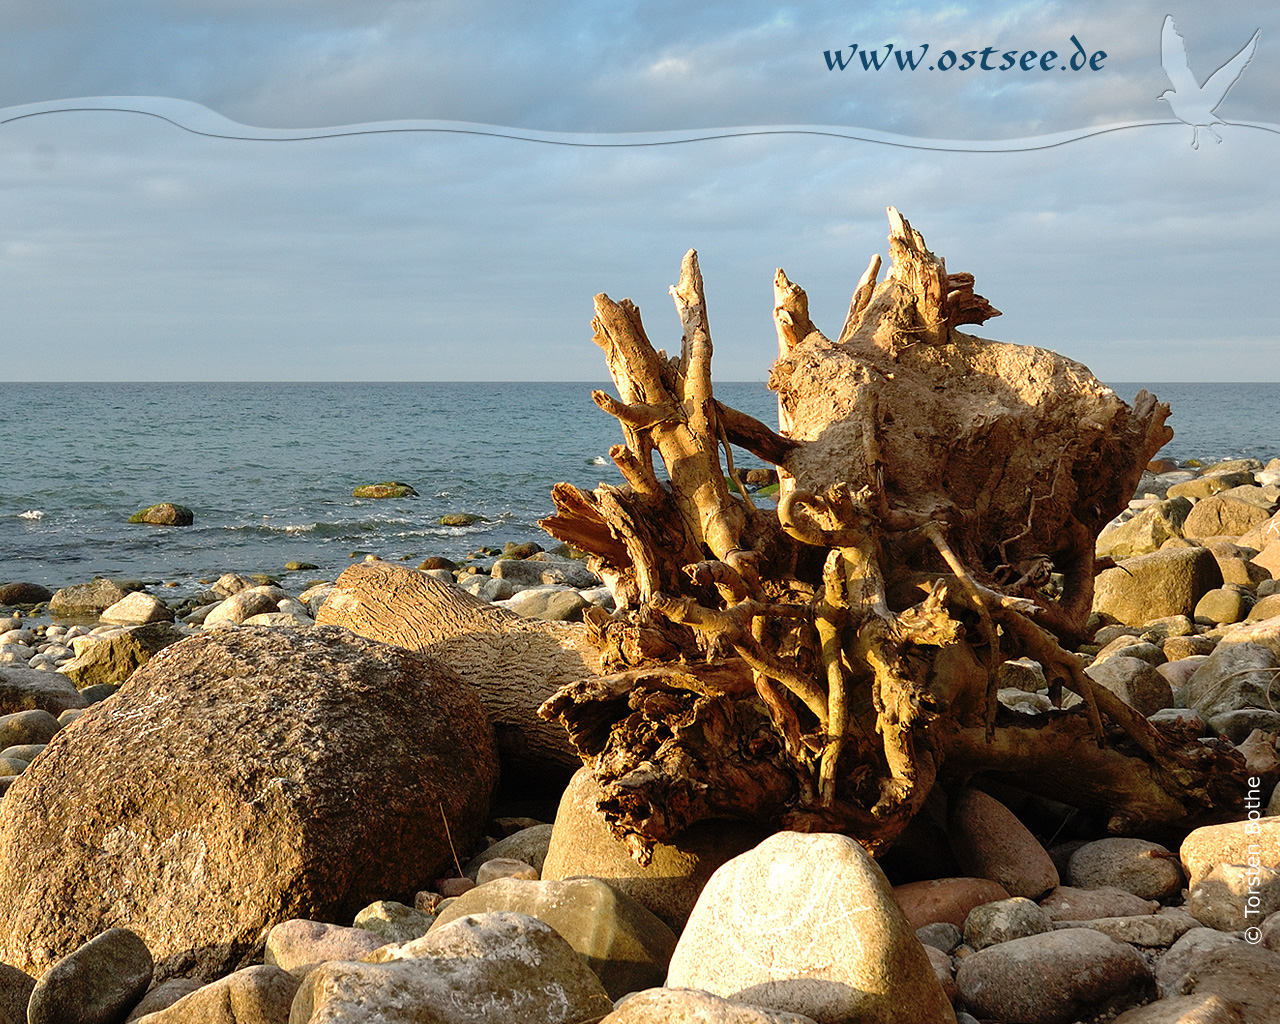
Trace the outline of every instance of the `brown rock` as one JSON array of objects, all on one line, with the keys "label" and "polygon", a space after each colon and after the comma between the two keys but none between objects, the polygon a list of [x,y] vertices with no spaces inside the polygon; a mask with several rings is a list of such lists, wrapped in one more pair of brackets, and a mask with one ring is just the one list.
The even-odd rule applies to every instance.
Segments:
[{"label": "brown rock", "polygon": [[1072,885],[1087,888],[1113,886],[1126,890],[1143,899],[1159,901],[1175,896],[1182,888],[1184,879],[1176,855],[1161,845],[1137,838],[1109,837],[1089,843],[1077,850],[1070,859],[1069,870]]},{"label": "brown rock", "polygon": [[387,943],[386,938],[370,930],[303,919],[292,919],[273,926],[267,936],[264,953],[264,963],[278,967],[299,979],[317,965],[332,960],[360,960]]},{"label": "brown rock", "polygon": [[1166,548],[1156,552],[1127,559],[1116,567],[1100,573],[1095,580],[1094,610],[1106,621],[1138,626],[1157,618],[1179,615],[1191,616],[1200,596],[1223,583],[1220,569],[1212,553],[1204,548]]},{"label": "brown rock", "polygon": [[191,992],[164,1009],[141,1018],[142,1024],[287,1024],[293,999],[298,987],[298,979],[281,968],[269,965],[257,965],[242,969]]},{"label": "brown rock", "polygon": [[1085,673],[1095,682],[1114,693],[1124,701],[1145,716],[1173,704],[1173,694],[1169,682],[1145,659],[1118,654],[1092,664]]},{"label": "brown rock", "polygon": [[811,1017],[749,1005],[697,990],[686,989],[652,988],[629,996],[618,1002],[615,1008],[600,1024],[815,1024]]},{"label": "brown rock", "polygon": [[164,602],[152,595],[141,591],[134,591],[102,611],[99,619],[104,623],[120,625],[140,625],[159,622],[172,622],[175,618],[173,611],[166,606]]},{"label": "brown rock", "polygon": [[245,628],[196,636],[156,654],[110,701],[96,705],[54,739],[0,804],[0,959],[37,970],[111,924],[136,930],[156,955],[158,973],[217,976],[254,960],[271,925],[292,917],[346,919],[375,899],[419,889],[452,858],[441,817],[447,818],[456,845],[472,844],[485,820],[497,771],[487,719],[466,685],[426,656],[363,640],[341,630]]},{"label": "brown rock", "polygon": [[1009,894],[1036,900],[1059,884],[1058,874],[1048,853],[1011,811],[993,797],[975,788],[963,788],[952,799],[948,817],[948,834],[958,862],[968,874],[998,882]]},{"label": "brown rock", "polygon": [[70,618],[95,617],[101,612],[125,597],[125,592],[113,582],[104,578],[99,577],[88,583],[75,585],[61,589],[54,593],[49,604],[49,614],[56,618]]},{"label": "brown rock", "polygon": [[1113,1024],[1245,1024],[1239,1006],[1216,995],[1194,995],[1159,1001],[1127,1011],[1116,1018]]},{"label": "brown rock", "polygon": [[1190,538],[1202,538],[1224,536],[1239,536],[1270,519],[1270,512],[1254,503],[1220,495],[1215,495],[1199,501],[1188,514],[1183,525],[1183,535]]},{"label": "brown rock", "polygon": [[961,959],[955,976],[962,1000],[972,1013],[981,1018],[1030,1024],[1069,1024],[1083,1017],[1144,1001],[1154,990],[1153,978],[1141,956],[1130,946],[1087,928],[1070,928],[1001,943]]},{"label": "brown rock", "polygon": [[945,922],[962,929],[969,914],[975,907],[1009,898],[1009,893],[999,883],[983,878],[968,878],[961,877],[912,882],[894,887],[893,894],[914,930],[929,924]]},{"label": "brown rock", "polygon": [[1277,1009],[1280,1005],[1280,954],[1260,947],[1242,944],[1221,948],[1207,953],[1195,961],[1183,982],[1184,993],[1196,995],[1215,995],[1239,1006],[1244,1024],[1275,1024]]},{"label": "brown rock", "polygon": [[586,875],[603,880],[645,906],[679,934],[707,880],[723,863],[754,847],[766,834],[763,830],[737,823],[708,822],[686,830],[674,844],[657,843],[650,864],[641,867],[630,855],[627,846],[613,836],[596,807],[601,791],[589,771],[583,768],[574,775],[562,796],[541,874],[544,881]]},{"label": "brown rock", "polygon": [[477,870],[476,885],[480,886],[500,878],[510,878],[528,880],[537,880],[539,876],[538,870],[531,865],[521,861],[510,858],[495,857],[484,861]]},{"label": "brown rock", "polygon": [[11,582],[0,585],[0,606],[18,606],[39,604],[51,600],[52,592],[40,585],[27,582]]},{"label": "brown rock", "polygon": [[148,990],[140,1002],[135,1006],[126,1019],[126,1024],[130,1024],[140,1018],[167,1008],[185,996],[202,987],[205,983],[199,979],[175,977],[159,983]]}]

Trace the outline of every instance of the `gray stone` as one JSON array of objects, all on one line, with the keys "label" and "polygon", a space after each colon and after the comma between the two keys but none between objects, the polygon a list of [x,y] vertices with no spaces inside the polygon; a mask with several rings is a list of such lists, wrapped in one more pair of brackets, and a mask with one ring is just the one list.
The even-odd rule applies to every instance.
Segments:
[{"label": "gray stone", "polygon": [[1169,682],[1147,661],[1120,654],[1116,654],[1089,667],[1085,672],[1093,681],[1109,690],[1145,716],[1173,704],[1173,694]]},{"label": "gray stone", "polygon": [[1184,695],[1188,706],[1195,709],[1208,721],[1220,713],[1250,707],[1271,709],[1280,704],[1280,663],[1268,648],[1252,643],[1220,643],[1204,664],[1199,667],[1188,681]]},{"label": "gray stone", "polygon": [[1235,932],[1259,925],[1265,916],[1280,910],[1280,869],[1263,863],[1249,864],[1247,856],[1244,864],[1223,863],[1214,866],[1191,886],[1187,894],[1186,906],[1191,915],[1202,924],[1222,931]]},{"label": "gray stone", "polygon": [[47,744],[61,728],[57,719],[47,711],[39,710],[31,710],[0,716],[0,750],[18,745]]},{"label": "gray stone", "polygon": [[1215,995],[1192,995],[1166,999],[1127,1011],[1115,1019],[1114,1024],[1245,1024],[1238,1005]]},{"label": "gray stone", "polygon": [[288,1024],[291,1006],[299,984],[297,978],[279,967],[268,965],[256,965],[242,969],[195,990],[165,1008],[140,1018],[141,1024]]},{"label": "gray stone", "polygon": [[477,870],[475,881],[478,887],[502,878],[509,878],[534,881],[538,880],[539,873],[533,866],[521,861],[509,858],[490,858],[482,863]]},{"label": "gray stone", "polygon": [[945,953],[950,954],[958,947],[963,939],[963,934],[960,928],[949,922],[935,922],[916,929],[916,935],[924,945],[933,947]]},{"label": "gray stone", "polygon": [[278,587],[270,586],[255,586],[237,591],[227,598],[205,616],[203,626],[207,629],[243,624],[246,619],[254,615],[275,611],[280,600],[288,595]]},{"label": "gray stone", "polygon": [[33,989],[27,1011],[28,1024],[104,1024],[124,1018],[145,992],[152,978],[153,968],[152,956],[141,938],[127,928],[111,928],[53,964],[40,978]]},{"label": "gray stone", "polygon": [[1050,931],[1052,924],[1046,913],[1032,901],[1023,897],[1015,897],[978,906],[970,912],[964,926],[964,943],[975,951],[1000,943]]},{"label": "gray stone", "polygon": [[581,618],[581,613],[589,604],[574,588],[559,586],[540,586],[518,592],[504,603],[504,607],[522,616],[547,621],[575,621]]},{"label": "gray stone", "polygon": [[291,919],[275,925],[267,934],[264,953],[264,962],[279,968],[300,979],[318,964],[333,960],[360,960],[388,943],[389,939],[375,931],[359,927],[348,927],[305,919]]},{"label": "gray stone", "polygon": [[1209,734],[1216,736],[1225,736],[1235,745],[1243,744],[1254,730],[1280,734],[1280,712],[1258,708],[1244,708],[1236,711],[1227,711],[1213,716],[1207,723]]},{"label": "gray stone", "polygon": [[240,574],[234,573],[225,573],[211,586],[211,591],[220,598],[225,599],[243,590],[249,589],[255,586],[253,580]]},{"label": "gray stone", "polygon": [[139,1003],[135,1006],[126,1019],[126,1024],[133,1022],[145,1016],[167,1008],[180,999],[203,986],[205,982],[200,979],[176,977],[159,983],[150,988]]},{"label": "gray stone", "polygon": [[480,574],[464,576],[458,581],[458,585],[467,592],[485,601],[494,602],[509,599],[515,594],[515,588],[511,581]]},{"label": "gray stone", "polygon": [[600,979],[611,999],[621,998],[624,994],[662,984],[677,938],[668,926],[644,907],[595,878],[577,878],[545,882],[502,877],[461,895],[439,914],[433,929],[440,929],[463,917],[497,911],[508,911],[533,916],[555,929],[583,958]]},{"label": "gray stone", "polygon": [[1118,637],[1101,650],[1094,658],[1095,665],[1115,655],[1120,655],[1141,660],[1152,666],[1157,668],[1167,660],[1162,649],[1156,644],[1144,639],[1140,636],[1127,635]]},{"label": "gray stone", "polygon": [[812,1018],[803,1015],[749,1005],[697,990],[689,989],[653,988],[627,996],[617,1003],[614,1010],[602,1020],[599,1024],[815,1024]]},{"label": "gray stone", "polygon": [[96,618],[99,613],[126,597],[125,592],[113,582],[104,578],[99,577],[88,583],[80,584],[60,589],[50,598],[49,609],[50,615],[56,618]]},{"label": "gray stone", "polygon": [[161,650],[185,638],[185,634],[166,621],[127,629],[116,635],[95,637],[89,636],[76,638],[74,642],[76,656],[61,667],[60,672],[81,689],[101,683],[121,684],[139,667]]},{"label": "gray stone", "polygon": [[479,867],[488,860],[499,858],[516,860],[529,864],[541,875],[554,826],[550,824],[540,824],[518,831],[496,842],[474,857],[467,863],[464,873],[474,880]]},{"label": "gray stone", "polygon": [[1141,839],[1124,837],[1109,837],[1083,845],[1073,853],[1069,862],[1069,874],[1072,885],[1084,888],[1116,887],[1130,892],[1144,900],[1162,901],[1178,894],[1185,883],[1177,855],[1161,845]]},{"label": "gray stone", "polygon": [[354,927],[371,932],[383,939],[384,943],[405,943],[425,935],[435,921],[435,917],[395,901],[379,900],[369,905],[356,914],[353,923]]},{"label": "gray stone", "polygon": [[1212,553],[1207,548],[1170,548],[1124,560],[1115,568],[1105,570],[1096,577],[1093,608],[1105,621],[1137,626],[1158,618],[1177,615],[1191,615],[1199,598],[1207,591],[1222,584],[1222,574]]},{"label": "gray stone", "polygon": [[584,768],[575,773],[562,796],[541,874],[544,881],[584,875],[601,879],[649,909],[679,934],[711,873],[727,861],[755,846],[767,833],[760,828],[729,822],[704,822],[683,832],[673,844],[657,843],[650,864],[641,867],[631,856],[626,845],[612,835],[596,808],[601,792],[589,770]]},{"label": "gray stone", "polygon": [[[60,733],[0,804],[0,958],[34,973],[84,941],[106,918],[135,929],[157,956],[161,976],[196,973],[214,977],[255,961],[269,927],[288,917],[346,920],[380,895],[421,890],[453,858],[442,822],[447,819],[455,845],[473,844],[486,820],[497,771],[491,727],[472,689],[432,658],[327,626],[298,630],[244,627],[196,635],[151,659],[118,693]],[[58,914],[49,913],[49,893],[58,893]]]},{"label": "gray stone", "polygon": [[782,832],[772,836],[751,851],[725,864],[708,882],[679,940],[668,975],[668,986],[700,989],[763,1006],[805,1014],[822,1024],[855,1019],[862,1024],[940,1024],[953,1020],[953,1011],[929,959],[894,897],[881,870],[857,842],[843,835]]},{"label": "gray stone", "polygon": [[1243,945],[1243,939],[1208,927],[1197,927],[1184,933],[1156,963],[1155,976],[1160,996],[1166,998],[1181,993],[1186,976],[1193,963],[1205,954],[1230,945]]},{"label": "gray stone", "polygon": [[1247,944],[1226,946],[1207,952],[1194,960],[1183,982],[1182,991],[1188,995],[1217,996],[1237,1006],[1246,1024],[1274,1024],[1277,1009],[1280,1005],[1280,955],[1268,949]]},{"label": "gray stone", "polygon": [[601,580],[580,561],[554,558],[541,555],[527,559],[500,559],[493,564],[491,574],[496,577],[506,579],[522,588],[544,585],[557,585],[580,589],[591,588],[600,585]]},{"label": "gray stone", "polygon": [[1081,1018],[1143,1002],[1155,988],[1149,968],[1134,948],[1087,928],[1070,928],[1009,941],[981,950],[959,961],[956,980],[963,1003],[980,1018],[1031,1024],[1069,1024]]},{"label": "gray stone", "polygon": [[1048,853],[1011,811],[993,797],[980,790],[968,787],[958,791],[951,801],[948,818],[948,835],[958,863],[968,875],[997,882],[1012,896],[1022,896],[1034,901],[1059,884],[1057,871]]},{"label": "gray stone", "polygon": [[340,1021],[344,1024],[476,1024],[522,1021],[532,1024],[571,1024],[600,1019],[613,1007],[598,979],[562,937],[545,923],[524,915],[499,912],[461,918],[406,945],[387,947],[375,955],[374,963],[329,962],[305,977],[292,1006],[291,1021]]},{"label": "gray stone", "polygon": [[1048,685],[1043,668],[1038,662],[1028,658],[1021,658],[1004,661],[999,668],[999,687],[1004,688],[1013,688],[1030,693],[1046,689]]}]

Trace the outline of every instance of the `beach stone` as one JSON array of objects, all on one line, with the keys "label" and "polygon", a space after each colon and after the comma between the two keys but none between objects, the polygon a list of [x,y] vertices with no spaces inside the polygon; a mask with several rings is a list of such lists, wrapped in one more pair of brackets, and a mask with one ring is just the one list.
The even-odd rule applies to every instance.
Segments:
[{"label": "beach stone", "polygon": [[230,572],[222,575],[210,586],[211,591],[221,599],[225,599],[243,590],[250,589],[256,585],[252,579],[241,574]]},{"label": "beach stone", "polygon": [[1226,588],[1217,588],[1204,594],[1197,603],[1194,612],[1195,621],[1202,624],[1213,625],[1228,624],[1243,621],[1252,607],[1253,601],[1248,595],[1236,589]]},{"label": "beach stone", "polygon": [[1271,619],[1280,619],[1280,593],[1275,593],[1263,597],[1253,605],[1247,618],[1248,622],[1259,622]]},{"label": "beach stone", "polygon": [[1207,952],[1193,961],[1182,984],[1183,992],[1190,995],[1215,995],[1238,1006],[1245,1024],[1274,1024],[1280,1001],[1280,953],[1245,943],[1225,946]]},{"label": "beach stone", "polygon": [[516,593],[503,604],[510,610],[527,618],[534,618],[546,621],[574,621],[581,619],[583,611],[589,604],[574,588],[564,586],[539,586]]},{"label": "beach stone", "polygon": [[541,875],[554,826],[550,824],[538,824],[521,830],[498,841],[471,859],[467,864],[464,873],[474,880],[479,867],[488,860],[504,858],[526,863]]},{"label": "beach stone", "polygon": [[1264,620],[1237,624],[1221,627],[1220,638],[1217,647],[1228,647],[1238,644],[1250,644],[1268,649],[1280,664],[1280,616],[1273,616]]},{"label": "beach stone", "polygon": [[1113,1024],[1244,1024],[1244,1019],[1237,1004],[1228,1001],[1217,995],[1192,995],[1163,1000],[1129,1010],[1114,1019]]},{"label": "beach stone", "polygon": [[989,903],[1010,898],[1007,890],[997,882],[982,878],[943,878],[906,883],[894,887],[893,894],[912,927],[916,929],[932,924],[946,923],[961,929],[973,908]]},{"label": "beach stone", "polygon": [[1244,939],[1212,928],[1202,926],[1188,930],[1160,957],[1155,966],[1155,974],[1159,995],[1164,998],[1180,994],[1183,990],[1183,983],[1192,965],[1201,957],[1208,953],[1225,947],[1243,945]]},{"label": "beach stone", "polygon": [[280,600],[288,595],[278,587],[269,586],[255,586],[239,590],[224,600],[206,615],[203,625],[207,629],[223,626],[243,624],[249,617],[263,613],[275,611]]},{"label": "beach stone", "polygon": [[95,616],[124,598],[126,593],[115,583],[105,578],[98,577],[90,582],[63,588],[54,593],[49,602],[49,614],[55,618],[70,618]]},{"label": "beach stone", "polygon": [[1171,918],[1155,914],[1144,914],[1135,916],[1103,918],[1074,922],[1062,922],[1054,927],[1082,927],[1098,931],[1118,941],[1140,947],[1166,949],[1181,935],[1179,922]]},{"label": "beach stone", "polygon": [[[292,917],[345,920],[384,893],[414,893],[453,859],[441,819],[448,820],[454,843],[465,848],[474,842],[485,822],[497,772],[491,729],[474,693],[458,677],[428,657],[325,626],[302,630],[248,628],[197,635],[162,652],[137,671],[118,693],[60,733],[0,805],[0,958],[33,973],[111,923],[128,925],[156,952],[160,973],[217,976],[254,961],[270,926]],[[58,915],[46,910],[56,898]]]},{"label": "beach stone", "polygon": [[[1157,671],[1168,681],[1175,694],[1187,683],[1194,671],[1209,658],[1207,654],[1186,654],[1168,661],[1157,667]],[[1166,641],[1166,647],[1175,641]]]},{"label": "beach stone", "polygon": [[1217,864],[1197,880],[1188,891],[1186,908],[1201,924],[1228,932],[1234,932],[1258,925],[1266,915],[1280,910],[1280,869],[1256,862],[1250,865],[1247,858],[1244,864]]},{"label": "beach stone", "polygon": [[520,861],[509,858],[491,858],[480,865],[475,879],[477,886],[482,886],[501,878],[510,878],[524,880],[537,880],[539,876],[537,871],[533,866]]},{"label": "beach stone", "polygon": [[353,497],[369,499],[389,499],[419,496],[418,492],[411,486],[402,482],[394,481],[381,482],[383,483],[357,486],[352,493]]},{"label": "beach stone", "polygon": [[461,918],[412,942],[379,950],[373,963],[329,962],[316,969],[303,980],[291,1009],[291,1023],[340,1021],[344,1024],[376,1024],[393,1020],[398,1024],[492,1024],[514,1020],[540,1024],[571,1024],[598,1019],[609,1013],[613,1006],[597,978],[563,938],[545,923],[521,914],[498,912]]},{"label": "beach stone", "polygon": [[954,1013],[928,957],[896,902],[881,870],[857,842],[843,835],[781,832],[721,867],[707,884],[677,944],[668,975],[669,987],[700,989],[770,1007],[808,1015],[821,1024],[857,1019],[861,1024],[930,1024],[953,1021]]},{"label": "beach stone", "polygon": [[1187,705],[1196,710],[1208,721],[1220,713],[1251,707],[1269,709],[1280,703],[1280,663],[1268,648],[1252,643],[1221,643],[1189,679],[1182,695]]},{"label": "beach stone", "polygon": [[28,711],[23,711],[0,716],[0,750],[19,745],[34,744],[47,744],[60,729],[61,725],[55,717],[47,711],[37,709]]},{"label": "beach stone", "polygon": [[8,756],[0,755],[0,777],[7,777],[20,775],[30,766],[28,761]]},{"label": "beach stone", "polygon": [[1105,570],[1096,577],[1093,608],[1104,620],[1139,626],[1154,619],[1177,615],[1192,615],[1197,601],[1206,592],[1222,584],[1221,572],[1212,553],[1203,547],[1170,548],[1124,560],[1115,568]]},{"label": "beach stone", "polygon": [[587,768],[576,771],[562,795],[541,873],[543,881],[585,875],[601,879],[653,912],[678,934],[682,930],[701,891],[713,872],[728,860],[754,847],[768,833],[756,827],[736,822],[704,822],[684,831],[673,843],[657,843],[649,864],[643,867],[632,858],[626,845],[612,835],[596,807],[602,792]]},{"label": "beach stone", "polygon": [[436,878],[434,885],[437,892],[446,897],[455,897],[460,896],[476,887],[474,880],[467,877]]},{"label": "beach stone", "polygon": [[1187,497],[1173,497],[1151,506],[1115,528],[1105,530],[1097,539],[1096,554],[1099,558],[1110,557],[1118,561],[1159,550],[1162,544],[1169,539],[1183,536],[1183,524],[1192,508],[1192,503]]},{"label": "beach stone", "polygon": [[512,597],[515,593],[515,589],[510,581],[495,578],[481,574],[477,574],[463,577],[457,583],[461,588],[476,597],[489,602],[504,601]]},{"label": "beach stone", "polygon": [[186,527],[194,524],[194,515],[191,509],[185,506],[169,503],[160,503],[144,509],[130,516],[128,522],[132,524],[142,524]]},{"label": "beach stone", "polygon": [[1028,658],[1006,660],[999,667],[999,684],[1001,688],[1015,688],[1030,693],[1044,689],[1048,686],[1043,667],[1037,662]]},{"label": "beach stone", "polygon": [[964,927],[964,942],[975,951],[1003,942],[1049,931],[1053,928],[1051,921],[1042,909],[1032,901],[1023,897],[1014,897],[975,907],[967,917]]},{"label": "beach stone", "polygon": [[1069,862],[1069,874],[1072,885],[1087,889],[1111,886],[1125,890],[1145,900],[1161,901],[1179,894],[1184,881],[1177,856],[1163,846],[1142,839],[1123,837],[1109,837],[1085,844],[1073,853]]},{"label": "beach stone", "polygon": [[961,868],[970,875],[996,881],[1012,896],[1024,896],[1034,901],[1059,884],[1057,871],[1048,853],[1011,811],[993,797],[978,789],[965,786],[952,797],[948,818],[948,837]]},{"label": "beach stone", "polygon": [[[916,935],[925,946],[930,946],[950,955],[958,947],[963,940],[963,933],[960,928],[949,922],[936,922],[917,928]],[[895,889],[895,899],[897,894]]]},{"label": "beach stone", "polygon": [[1094,888],[1080,888],[1072,886],[1059,886],[1040,902],[1040,907],[1054,922],[1065,921],[1086,921],[1102,918],[1125,917],[1155,913],[1160,906],[1156,901],[1141,898],[1126,890],[1113,886],[1105,886]]},{"label": "beach stone", "polygon": [[1240,745],[1247,741],[1248,737],[1256,730],[1280,734],[1280,713],[1259,708],[1245,708],[1235,711],[1228,711],[1216,715],[1208,721],[1207,728],[1210,735],[1227,737],[1233,744]]},{"label": "beach stone", "polygon": [[1224,585],[1228,587],[1243,587],[1252,594],[1257,585],[1270,578],[1270,574],[1263,568],[1252,561],[1258,553],[1257,549],[1234,543],[1229,540],[1218,539],[1204,542],[1214,555],[1223,576]]},{"label": "beach stone", "polygon": [[[1257,566],[1262,569],[1273,579],[1280,578],[1280,535],[1269,540],[1251,560]],[[1279,535],[1280,530],[1276,530]]]},{"label": "beach stone", "polygon": [[1250,501],[1218,494],[1199,501],[1188,514],[1183,525],[1183,535],[1190,538],[1203,538],[1225,536],[1240,536],[1252,528],[1268,521],[1271,516],[1270,510]]},{"label": "beach stone", "polygon": [[26,1024],[29,999],[36,982],[30,975],[6,964],[0,963],[0,1024]]},{"label": "beach stone", "polygon": [[599,1024],[815,1024],[812,1018],[799,1014],[764,1008],[726,999],[708,992],[693,989],[651,988],[628,996],[618,1002],[612,1012],[601,1020]]},{"label": "beach stone", "polygon": [[1166,661],[1166,657],[1161,647],[1139,636],[1127,635],[1115,639],[1098,652],[1094,659],[1094,665],[1098,664],[1114,656],[1119,655],[1140,660],[1153,667],[1157,667]]},{"label": "beach stone", "polygon": [[565,559],[555,559],[542,556],[525,559],[500,559],[494,562],[490,573],[496,577],[507,579],[520,587],[535,587],[543,585],[558,585],[578,589],[600,586],[601,580],[580,561]]},{"label": "beach stone", "polygon": [[1246,469],[1220,471],[1202,475],[1191,480],[1171,485],[1166,493],[1168,497],[1183,497],[1193,499],[1198,502],[1208,499],[1222,492],[1241,485],[1251,485],[1256,482],[1252,472]]},{"label": "beach stone", "polygon": [[133,1009],[125,1020],[129,1024],[146,1016],[166,1009],[183,997],[204,986],[205,982],[199,979],[177,977],[160,982],[149,989],[142,999]]},{"label": "beach stone", "polygon": [[27,1009],[27,1024],[104,1024],[123,1019],[144,994],[152,979],[153,967],[152,955],[143,940],[129,929],[116,927],[103,932],[51,965],[34,986]]},{"label": "beach stone", "polygon": [[1167,664],[1176,661],[1184,660],[1190,657],[1207,657],[1217,646],[1219,638],[1215,636],[1198,635],[1173,637],[1162,642],[1161,646],[1168,659]]},{"label": "beach stone", "polygon": [[441,929],[466,916],[505,911],[528,915],[546,923],[567,941],[597,975],[611,999],[617,1000],[627,993],[662,984],[676,944],[676,936],[668,926],[643,906],[598,879],[584,877],[546,882],[513,878],[499,878],[460,896],[441,912],[432,928]]},{"label": "beach stone", "polygon": [[1117,653],[1101,662],[1096,662],[1085,670],[1085,674],[1145,716],[1173,704],[1173,693],[1169,682],[1146,660]]},{"label": "beach stone", "polygon": [[390,940],[374,930],[357,927],[347,927],[305,919],[291,919],[275,925],[267,934],[264,952],[264,962],[288,972],[299,979],[318,964],[333,960],[361,960]]},{"label": "beach stone", "polygon": [[248,616],[241,625],[252,626],[285,627],[306,627],[314,625],[314,619],[308,614],[300,614],[292,612],[275,611]]},{"label": "beach stone", "polygon": [[198,989],[176,1001],[167,1008],[140,1018],[141,1024],[288,1024],[291,1006],[299,984],[298,979],[278,967],[267,965],[256,965],[242,969]]},{"label": "beach stone", "polygon": [[434,916],[419,911],[405,904],[395,901],[379,900],[364,908],[355,915],[353,926],[370,932],[382,938],[385,943],[405,943],[425,935],[435,920]]},{"label": "beach stone", "polygon": [[975,953],[959,961],[956,980],[963,1003],[980,1018],[1029,1024],[1069,1024],[1083,1017],[1141,1002],[1155,989],[1151,972],[1136,950],[1089,928],[1069,928],[1012,940]]},{"label": "beach stone", "polygon": [[7,606],[22,606],[38,604],[49,601],[54,594],[42,585],[26,582],[10,582],[0,585],[0,605]]},{"label": "beach stone", "polygon": [[161,650],[185,638],[185,634],[168,622],[158,622],[126,630],[115,636],[75,638],[75,658],[63,664],[59,671],[81,689],[101,683],[119,684],[123,682],[139,667]]},{"label": "beach stone", "polygon": [[954,1004],[958,997],[958,989],[954,981],[955,961],[951,955],[931,946],[925,945],[924,950],[936,977],[948,1002]]}]

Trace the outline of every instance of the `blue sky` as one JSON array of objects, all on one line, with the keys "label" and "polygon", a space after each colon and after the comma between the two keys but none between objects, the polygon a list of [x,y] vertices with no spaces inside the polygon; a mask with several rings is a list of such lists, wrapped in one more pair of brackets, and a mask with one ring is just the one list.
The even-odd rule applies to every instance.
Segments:
[{"label": "blue sky", "polygon": [[[677,346],[679,328],[667,294],[686,248],[700,250],[719,378],[763,380],[774,355],[771,280],[778,265],[808,290],[818,326],[837,331],[851,290],[872,251],[886,252],[884,206],[900,207],[953,271],[968,270],[1003,315],[980,330],[987,337],[1057,348],[1109,380],[1277,380],[1280,134],[1230,125],[1196,151],[1184,124],[1131,128],[1032,153],[938,153],[809,135],[743,136],[663,147],[588,149],[452,134],[372,135],[303,142],[242,142],[202,138],[139,114],[88,112],[31,117],[0,125],[0,305],[5,319],[5,373],[14,380],[250,379],[601,379],[605,365],[590,339],[591,296],[600,291],[639,302],[655,343]],[[1262,29],[1256,56],[1218,110],[1225,120],[1280,123],[1280,12],[1272,5],[1014,4],[666,3],[501,3],[256,0],[72,3],[0,2],[0,107],[96,96],[161,96],[203,104],[231,120],[272,129],[407,119],[471,122],[542,132],[612,134],[758,126],[837,125],[932,139],[994,140],[1169,118],[1159,46],[1161,20],[1172,12],[1201,81]],[[1073,33],[1089,52],[1107,51],[1099,72],[829,72],[822,51],[860,47],[1069,51]]]}]

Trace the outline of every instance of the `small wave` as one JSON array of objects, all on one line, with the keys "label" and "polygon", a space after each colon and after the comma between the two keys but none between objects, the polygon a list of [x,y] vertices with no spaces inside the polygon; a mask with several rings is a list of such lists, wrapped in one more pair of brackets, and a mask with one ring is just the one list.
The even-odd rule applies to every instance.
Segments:
[{"label": "small wave", "polygon": [[45,518],[45,513],[41,510],[29,510],[18,514],[18,518],[21,518],[31,520],[39,520]]}]

